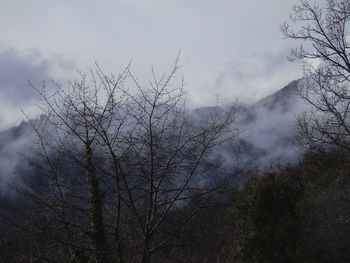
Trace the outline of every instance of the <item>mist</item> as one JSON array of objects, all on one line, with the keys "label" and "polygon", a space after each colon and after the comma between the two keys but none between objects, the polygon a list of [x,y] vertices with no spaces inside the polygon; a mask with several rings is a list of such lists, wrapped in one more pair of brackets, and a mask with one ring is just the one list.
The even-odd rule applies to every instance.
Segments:
[{"label": "mist", "polygon": [[[52,85],[52,79],[64,84],[64,78],[55,78],[54,75],[63,76],[57,73],[57,67],[66,72],[72,69],[72,65],[59,59],[55,62],[49,59],[44,59],[39,52],[33,51],[23,55],[14,49],[0,52],[0,68],[5,74],[0,75],[1,112],[0,119],[0,164],[2,168],[0,172],[0,189],[2,195],[11,195],[15,191],[9,191],[12,185],[18,183],[18,173],[27,170],[28,174],[30,169],[26,156],[31,156],[32,147],[35,140],[34,131],[26,118],[35,118],[40,112],[40,102],[38,94],[33,87],[41,88],[43,84],[47,92],[54,94],[56,85]],[[269,170],[277,165],[294,164],[298,162],[301,153],[295,141],[296,130],[295,123],[298,115],[306,109],[305,103],[295,94],[301,81],[294,81],[285,87],[255,103],[247,104],[240,103],[244,99],[237,98],[237,118],[234,124],[239,133],[235,140],[214,150],[214,157],[228,170],[233,181],[241,182],[247,174],[255,170]],[[217,100],[217,106],[204,105],[197,107],[190,102],[187,104],[189,119],[205,120],[212,114],[225,110],[229,96],[225,96],[224,102]],[[223,85],[225,76],[221,75],[221,80],[219,85]]]},{"label": "mist", "polygon": [[[293,164],[297,163],[302,155],[300,148],[295,141],[295,137],[297,133],[296,126],[296,121],[299,114],[306,110],[306,104],[297,94],[298,87],[302,81],[298,80],[292,82],[284,88],[252,105],[241,105],[237,104],[237,118],[234,125],[239,132],[239,134],[234,140],[215,149],[213,158],[221,160],[222,164],[229,172],[232,179],[241,182],[248,173],[257,170],[270,170],[279,165]],[[30,169],[26,157],[31,155],[32,147],[36,139],[34,131],[29,122],[23,122],[20,125],[0,132],[0,164],[2,168],[0,172],[0,188],[3,196],[9,193],[9,187],[18,180],[18,172]],[[187,111],[190,119],[200,121],[205,121],[209,116],[225,109],[225,106],[217,106],[215,107],[202,107]]]}]

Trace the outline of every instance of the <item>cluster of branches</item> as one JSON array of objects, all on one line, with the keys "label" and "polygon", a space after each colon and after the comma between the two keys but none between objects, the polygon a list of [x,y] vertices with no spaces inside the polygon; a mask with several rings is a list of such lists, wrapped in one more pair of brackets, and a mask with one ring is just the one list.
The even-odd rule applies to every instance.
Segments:
[{"label": "cluster of branches", "polygon": [[302,1],[294,7],[294,11],[291,17],[292,23],[282,25],[282,31],[287,38],[296,40],[302,42],[301,47],[291,51],[291,59],[298,62],[302,62],[305,70],[304,83],[300,90],[301,96],[308,102],[312,109],[299,120],[299,126],[304,136],[305,142],[313,147],[319,148],[320,145],[337,145],[345,148],[350,149],[350,128],[349,124],[350,102],[350,92],[349,88],[350,80],[350,59],[349,54],[350,48],[348,27],[350,19],[350,0],[327,0],[324,6],[312,4],[308,1]]},{"label": "cluster of branches", "polygon": [[153,79],[146,88],[140,84],[128,67],[118,76],[104,74],[98,66],[89,74],[80,74],[80,80],[69,83],[68,88],[55,83],[55,94],[48,94],[45,87],[34,87],[40,94],[42,115],[31,123],[37,134],[36,154],[42,158],[37,163],[40,167],[34,181],[26,181],[23,191],[30,201],[31,211],[13,223],[26,233],[28,244],[34,244],[29,250],[32,256],[47,262],[150,262],[152,257],[160,251],[169,258],[172,248],[189,244],[195,237],[195,233],[186,233],[186,227],[220,190],[220,186],[209,182],[206,178],[215,167],[210,156],[213,149],[236,135],[237,130],[232,127],[237,112],[235,104],[226,111],[218,111],[204,120],[195,120],[187,116],[185,105],[185,93],[182,79],[179,87],[174,87],[178,67],[177,62],[171,72],[159,78],[153,72]]}]

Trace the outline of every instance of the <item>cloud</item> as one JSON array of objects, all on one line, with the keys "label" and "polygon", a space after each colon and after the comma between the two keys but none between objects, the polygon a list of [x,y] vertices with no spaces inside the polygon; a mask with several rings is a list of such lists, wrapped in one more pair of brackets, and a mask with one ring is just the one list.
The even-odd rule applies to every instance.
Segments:
[{"label": "cloud", "polygon": [[234,59],[228,62],[218,74],[213,85],[218,90],[226,94],[231,94],[231,97],[236,96],[241,102],[254,103],[260,98],[272,93],[285,85],[290,81],[294,79],[300,78],[300,73],[296,69],[299,65],[292,64],[287,60],[287,56],[289,53],[289,49],[282,49],[277,52],[258,52],[238,56]]},{"label": "cloud", "polygon": [[2,52],[0,52],[0,90],[1,98],[9,103],[16,104],[26,104],[31,103],[35,96],[35,92],[28,84],[29,80],[35,84],[41,83],[43,81],[48,80],[52,77],[50,73],[52,66],[47,60],[43,60],[38,52],[32,51],[28,54],[22,55],[14,49],[10,49]]},{"label": "cloud", "polygon": [[[107,72],[119,73],[133,59],[134,73],[141,79],[148,79],[151,65],[154,65],[160,74],[170,67],[178,51],[182,50],[181,62],[186,83],[192,101],[199,107],[215,101],[214,94],[218,93],[233,98],[245,92],[244,96],[257,100],[293,80],[296,69],[286,65],[290,63],[285,59],[289,50],[288,41],[284,40],[278,26],[287,19],[295,0],[262,0],[240,1],[224,0],[220,1],[198,0],[189,0],[168,1],[160,0],[142,1],[138,0],[74,1],[24,1],[19,9],[15,0],[1,0],[0,5],[0,29],[2,33],[1,45],[24,49],[35,47],[45,54],[62,53],[76,61],[79,68],[85,71],[90,69],[95,59]],[[231,68],[234,72],[225,76],[222,87],[215,87],[216,78]],[[276,60],[269,55],[280,50],[287,51],[281,58],[286,60]],[[284,62],[280,65],[265,64],[261,59],[272,59],[275,63]],[[282,66],[289,75],[279,76],[278,66]],[[272,69],[262,78],[258,73],[268,68]],[[229,61],[230,66],[224,66]],[[237,65],[232,69],[232,63]]]},{"label": "cloud", "polygon": [[38,50],[33,49],[26,52],[20,52],[15,49],[0,50],[0,130],[7,128],[19,123],[25,117],[21,112],[21,108],[28,113],[34,113],[34,105],[37,99],[37,95],[34,89],[29,84],[29,82],[40,87],[43,82],[48,82],[52,79],[61,79],[64,71],[71,70],[73,63],[69,62],[58,56],[47,58],[43,58],[41,54]]},{"label": "cloud", "polygon": [[11,187],[13,183],[18,183],[17,173],[19,168],[25,171],[25,175],[29,176],[31,169],[25,156],[28,155],[30,147],[34,139],[34,133],[27,123],[22,123],[21,125],[12,128],[5,131],[0,132],[0,164],[1,168],[0,173],[0,202],[2,197],[6,195],[8,197],[15,194],[15,190]]}]

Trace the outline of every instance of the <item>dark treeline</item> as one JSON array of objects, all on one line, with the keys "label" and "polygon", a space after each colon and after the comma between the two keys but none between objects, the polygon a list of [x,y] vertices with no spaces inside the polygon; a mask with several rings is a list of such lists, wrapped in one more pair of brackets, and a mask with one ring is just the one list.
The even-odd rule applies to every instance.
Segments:
[{"label": "dark treeline", "polygon": [[349,153],[339,150],[333,150],[327,153],[308,153],[301,164],[293,167],[284,168],[276,172],[254,175],[242,186],[238,197],[235,201],[232,216],[234,246],[234,253],[239,262],[348,262],[350,258],[349,248],[350,242],[350,213],[349,204],[350,198]]},{"label": "dark treeline", "polygon": [[[335,149],[327,152],[308,152],[300,164],[279,169],[274,172],[252,174],[239,189],[224,190],[209,200],[205,200],[205,207],[186,225],[177,238],[178,244],[164,247],[152,255],[151,262],[349,262],[350,254],[348,248],[350,244],[350,211],[349,204],[350,198],[349,155],[345,150]],[[56,224],[62,224],[48,213],[44,217],[41,203],[36,214],[29,213],[30,219],[16,210],[10,212],[12,220],[15,214],[22,216],[20,223],[25,225],[16,225],[16,220],[2,228],[1,253],[1,262],[89,262],[89,246],[81,252],[73,252],[76,246],[65,242],[76,240],[76,233],[70,233],[65,231],[75,231],[73,227],[58,232]],[[178,209],[162,227],[158,233],[166,235],[177,227],[172,220],[180,220],[190,214],[200,201],[201,197],[197,197]],[[137,254],[125,257],[125,262],[137,262]],[[82,228],[86,221],[82,218],[78,223]],[[63,247],[71,245],[71,249],[60,251]],[[131,221],[129,226],[125,223],[123,227],[133,227]],[[137,242],[137,234],[135,234],[133,242]],[[83,243],[89,243],[87,236]],[[48,254],[55,257],[49,259]]]}]

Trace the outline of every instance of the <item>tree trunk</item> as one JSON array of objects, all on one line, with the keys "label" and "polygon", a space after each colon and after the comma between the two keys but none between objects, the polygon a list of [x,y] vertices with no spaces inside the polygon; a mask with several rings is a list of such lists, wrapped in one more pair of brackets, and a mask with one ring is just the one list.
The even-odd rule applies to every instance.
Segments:
[{"label": "tree trunk", "polygon": [[89,206],[90,213],[91,241],[93,257],[93,262],[101,263],[105,263],[109,262],[110,253],[109,252],[103,218],[103,208],[102,206],[103,202],[98,180],[92,158],[92,151],[90,143],[86,143],[86,164],[87,178],[90,189]]},{"label": "tree trunk", "polygon": [[145,250],[143,254],[142,263],[150,263],[150,253],[149,255],[148,251]]},{"label": "tree trunk", "polygon": [[150,257],[149,242],[149,238],[147,232],[149,231],[146,231],[146,236],[144,242],[143,254],[142,259],[142,263],[150,263]]}]

